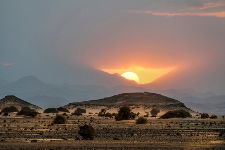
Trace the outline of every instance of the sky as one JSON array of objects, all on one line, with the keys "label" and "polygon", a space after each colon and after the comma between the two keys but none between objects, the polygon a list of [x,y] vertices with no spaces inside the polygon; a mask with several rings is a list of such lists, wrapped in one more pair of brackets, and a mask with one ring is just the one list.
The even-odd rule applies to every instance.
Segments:
[{"label": "sky", "polygon": [[221,93],[225,93],[225,10],[225,0],[130,0],[39,0],[0,0],[0,80],[6,80],[10,81],[15,80],[24,76],[32,75],[37,77],[46,82],[61,83],[84,84],[98,84],[104,77],[104,80],[110,80],[111,76],[105,74],[104,70],[115,70],[127,68],[134,66],[153,69],[175,68],[172,71],[162,75],[153,84],[159,88],[196,88]]}]

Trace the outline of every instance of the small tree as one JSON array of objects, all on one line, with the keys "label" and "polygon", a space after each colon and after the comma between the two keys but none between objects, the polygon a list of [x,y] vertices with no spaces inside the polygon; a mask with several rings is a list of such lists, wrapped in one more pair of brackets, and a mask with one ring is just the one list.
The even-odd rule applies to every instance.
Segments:
[{"label": "small tree", "polygon": [[155,108],[153,108],[150,112],[152,117],[156,117],[157,115],[160,111],[159,109]]},{"label": "small tree", "polygon": [[106,112],[106,109],[101,109],[101,110],[98,114],[98,116],[105,116]]},{"label": "small tree", "polygon": [[143,117],[139,117],[136,121],[136,124],[146,124],[147,123],[147,119]]},{"label": "small tree", "polygon": [[37,116],[38,112],[35,111],[35,110],[28,107],[23,107],[17,114],[17,115],[21,115],[33,117]]},{"label": "small tree", "polygon": [[209,118],[209,115],[206,113],[202,113],[201,115],[201,119],[204,119]]},{"label": "small tree", "polygon": [[132,119],[132,115],[131,110],[129,107],[125,106],[124,106],[120,108],[118,112],[118,113],[115,118],[117,121],[124,120],[128,120]]},{"label": "small tree", "polygon": [[84,113],[86,113],[86,110],[81,108],[77,108],[73,114],[74,115],[79,116],[83,114]]},{"label": "small tree", "polygon": [[54,124],[65,124],[66,122],[66,118],[64,116],[60,115],[56,115],[56,116],[53,121]]},{"label": "small tree", "polygon": [[8,106],[10,107],[6,107],[0,112],[5,113],[18,112],[18,109],[14,106]]},{"label": "small tree", "polygon": [[211,114],[210,119],[216,119],[219,118],[215,115],[212,115]]},{"label": "small tree", "polygon": [[90,125],[84,124],[86,125],[80,126],[79,125],[79,129],[78,133],[81,137],[82,136],[83,139],[86,140],[93,140],[95,135],[95,129]]}]

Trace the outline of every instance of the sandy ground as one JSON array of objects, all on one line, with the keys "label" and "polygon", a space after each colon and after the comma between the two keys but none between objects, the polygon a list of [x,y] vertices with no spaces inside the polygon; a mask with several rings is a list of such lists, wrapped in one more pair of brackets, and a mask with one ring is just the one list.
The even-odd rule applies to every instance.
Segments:
[{"label": "sandy ground", "polygon": [[[57,150],[72,149],[219,149],[225,149],[225,140],[224,136],[220,136],[221,131],[225,131],[225,121],[220,119],[165,119],[167,120],[160,119],[148,118],[148,123],[146,124],[136,125],[134,120],[122,121],[116,121],[113,119],[94,116],[69,116],[66,124],[60,125],[51,125],[54,115],[52,114],[48,116],[35,118],[0,118],[0,149],[9,150],[22,150],[27,149],[36,150],[59,149]],[[89,123],[96,129],[96,135],[94,141],[86,141],[81,139],[78,134],[78,126],[85,123]]]}]

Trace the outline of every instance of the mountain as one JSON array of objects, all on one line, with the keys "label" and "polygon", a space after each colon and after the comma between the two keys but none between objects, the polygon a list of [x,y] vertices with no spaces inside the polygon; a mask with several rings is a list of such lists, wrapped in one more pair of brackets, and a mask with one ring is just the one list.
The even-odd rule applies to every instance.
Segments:
[{"label": "mountain", "polygon": [[225,95],[219,95],[212,92],[201,92],[191,89],[178,89],[180,90],[173,89],[169,89],[171,90],[156,91],[163,94],[176,99],[180,99],[185,105],[191,108],[196,111],[208,113],[213,114],[225,115]]},{"label": "mountain", "polygon": [[9,95],[7,96],[6,96],[2,99],[0,101],[0,109],[2,109],[6,107],[13,106],[14,106],[20,109],[23,107],[29,107],[33,109],[40,110],[41,110],[41,108],[37,106],[23,100],[13,95]]},{"label": "mountain", "polygon": [[17,96],[27,100],[29,102],[42,107],[43,108],[53,107],[57,107],[68,104],[69,102],[76,101],[80,101],[90,99],[96,99],[110,95],[119,94],[117,93],[126,92],[139,92],[144,91],[142,87],[135,86],[129,85],[118,84],[119,82],[115,84],[109,84],[108,86],[91,84],[86,85],[66,84],[52,84],[46,83],[33,76],[27,76],[14,81],[0,87],[0,97],[4,97],[6,95],[17,95]]},{"label": "mountain", "polygon": [[192,111],[190,109],[186,107],[183,103],[177,100],[155,93],[143,92],[139,92],[137,93],[125,93],[116,95],[109,97],[104,98],[102,99],[85,101],[81,102],[77,102],[71,103],[63,107],[70,109],[73,109],[74,107],[85,106],[91,107],[92,105],[93,107],[100,106],[104,106],[108,108],[113,107],[119,107],[127,105],[132,106],[142,107],[146,107],[150,108],[155,107],[159,108],[162,110],[168,110],[183,109],[188,111]]}]

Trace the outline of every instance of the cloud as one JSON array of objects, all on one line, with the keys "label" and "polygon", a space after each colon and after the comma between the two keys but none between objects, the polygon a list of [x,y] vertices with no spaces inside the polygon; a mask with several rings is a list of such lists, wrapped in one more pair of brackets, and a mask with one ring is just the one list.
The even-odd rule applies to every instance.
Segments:
[{"label": "cloud", "polygon": [[8,62],[0,62],[0,66],[1,65],[5,67],[8,67],[14,65],[16,63]]},{"label": "cloud", "polygon": [[225,2],[223,1],[215,1],[213,2],[209,1],[211,2],[201,3],[203,4],[199,6],[189,7],[188,7],[181,9],[178,8],[172,11],[160,11],[142,10],[133,10],[129,11],[129,13],[142,14],[147,14],[155,16],[167,16],[171,17],[176,16],[195,16],[206,17],[210,17],[225,18]]},{"label": "cloud", "polygon": [[205,3],[200,7],[191,7],[184,10],[205,10],[209,9],[218,8],[225,7],[225,2],[219,1],[215,2],[211,2]]},{"label": "cloud", "polygon": [[149,14],[155,16],[166,16],[170,17],[177,16],[195,16],[210,17],[225,18],[225,11],[211,12],[160,12],[144,11],[132,11],[132,13],[141,14]]}]

